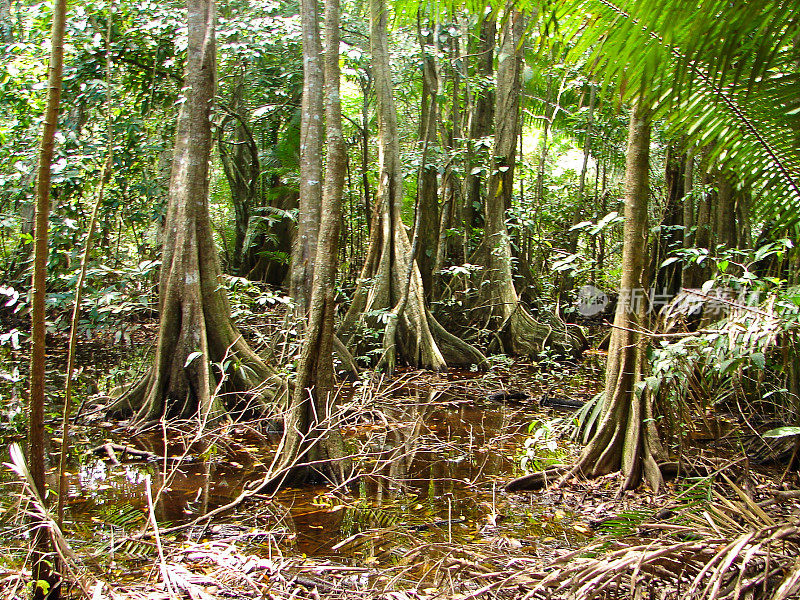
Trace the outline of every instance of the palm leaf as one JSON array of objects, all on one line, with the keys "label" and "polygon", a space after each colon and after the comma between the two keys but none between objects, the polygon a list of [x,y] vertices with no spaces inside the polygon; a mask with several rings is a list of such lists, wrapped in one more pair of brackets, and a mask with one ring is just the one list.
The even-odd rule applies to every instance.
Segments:
[{"label": "palm leaf", "polygon": [[630,100],[642,99],[654,109],[654,118],[666,118],[672,134],[709,148],[713,159],[742,175],[743,183],[753,188],[757,213],[788,226],[800,221],[800,159],[795,138],[800,124],[798,105],[800,86],[795,67],[800,51],[789,37],[796,30],[798,17],[788,3],[731,3],[720,0],[566,0],[559,5],[559,21],[572,38],[572,58],[592,66],[592,75],[602,82],[604,89]]}]

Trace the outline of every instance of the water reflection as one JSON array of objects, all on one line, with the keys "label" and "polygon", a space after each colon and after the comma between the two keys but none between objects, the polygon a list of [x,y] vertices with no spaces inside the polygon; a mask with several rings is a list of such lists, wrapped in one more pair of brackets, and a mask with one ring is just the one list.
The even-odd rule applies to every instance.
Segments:
[{"label": "water reflection", "polygon": [[[480,532],[482,524],[494,509],[496,481],[509,479],[514,473],[515,453],[538,409],[493,404],[485,407],[454,403],[452,398],[436,395],[395,398],[374,408],[384,416],[374,422],[351,428],[348,439],[361,455],[363,475],[352,495],[322,487],[283,490],[270,500],[253,501],[223,518],[216,518],[213,525],[189,532],[190,536],[250,535],[254,544],[267,543],[271,550],[273,541],[258,538],[258,531],[273,529],[279,533],[284,548],[311,556],[332,555],[375,560],[399,555],[421,544],[470,539]],[[235,499],[249,481],[259,480],[274,448],[244,432],[230,436],[245,453],[215,453],[212,443],[195,443],[190,454],[182,447],[166,447],[157,432],[135,439],[136,446],[163,457],[185,456],[184,460],[164,459],[152,462],[126,462],[116,465],[95,457],[70,469],[67,519],[101,527],[116,526],[129,532],[144,527],[148,510],[144,488],[145,476],[151,476],[156,518],[161,526],[185,523]]]}]

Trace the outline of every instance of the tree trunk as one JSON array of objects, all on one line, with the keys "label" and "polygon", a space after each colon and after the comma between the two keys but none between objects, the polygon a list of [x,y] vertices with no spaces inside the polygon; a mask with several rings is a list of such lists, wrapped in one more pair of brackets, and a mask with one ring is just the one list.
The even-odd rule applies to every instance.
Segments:
[{"label": "tree trunk", "polygon": [[737,247],[738,238],[736,224],[736,194],[729,174],[719,171],[716,178],[718,189],[718,193],[716,205],[716,217],[714,230],[716,243],[729,249],[733,249]]},{"label": "tree trunk", "polygon": [[620,470],[625,478],[623,489],[635,488],[644,476],[653,490],[657,491],[662,483],[662,476],[656,461],[663,453],[654,424],[647,394],[635,389],[641,379],[644,356],[643,340],[638,332],[645,307],[645,299],[643,281],[648,230],[647,214],[650,125],[649,116],[638,106],[631,116],[628,138],[625,190],[625,221],[623,239],[622,278],[608,354],[604,408],[597,431],[580,456],[572,472],[594,477]]},{"label": "tree trunk", "polygon": [[438,226],[438,237],[433,267],[432,300],[438,300],[442,298],[443,291],[442,270],[450,253],[449,239],[447,232],[456,218],[454,210],[459,199],[458,194],[461,186],[456,183],[456,174],[448,167],[443,177],[443,197]]},{"label": "tree trunk", "polygon": [[667,148],[665,171],[665,207],[658,230],[658,237],[654,241],[654,246],[651,258],[649,271],[653,276],[653,291],[660,300],[665,301],[675,296],[681,288],[682,274],[682,264],[679,260],[661,268],[662,262],[675,251],[683,247],[682,233],[683,229],[683,208],[685,177],[684,172],[685,158],[677,153],[675,147],[671,146]]},{"label": "tree trunk", "polygon": [[[253,265],[247,264],[243,258],[247,251],[245,244],[253,208],[257,207],[259,195],[259,180],[261,170],[257,145],[250,129],[247,124],[247,118],[243,104],[244,84],[244,73],[239,73],[232,88],[232,96],[228,113],[218,131],[218,148],[223,170],[229,186],[234,212],[234,237],[233,252],[229,258],[231,271],[240,276],[246,276]],[[225,139],[226,124],[233,121],[233,134],[230,142]]]},{"label": "tree trunk", "polygon": [[477,55],[476,78],[478,82],[472,94],[471,108],[469,120],[469,141],[467,145],[467,162],[465,172],[465,188],[463,208],[464,233],[463,254],[466,259],[472,252],[471,244],[472,230],[476,226],[475,216],[481,212],[478,208],[482,203],[482,188],[484,179],[482,175],[480,163],[486,160],[486,146],[478,143],[490,134],[493,120],[494,98],[494,90],[490,83],[494,69],[494,51],[496,43],[496,13],[492,10],[482,18],[480,25]]},{"label": "tree trunk", "polygon": [[0,43],[9,43],[13,42],[14,36],[13,29],[13,25],[10,12],[10,8],[11,4],[10,0],[0,0]]},{"label": "tree trunk", "polygon": [[[580,236],[580,231],[572,228],[580,223],[583,219],[583,214],[585,207],[586,176],[588,169],[588,164],[592,149],[593,115],[596,93],[594,85],[590,84],[590,94],[584,144],[582,165],[579,177],[579,184],[576,204],[572,219],[571,228],[568,233],[567,254],[572,255],[577,252]],[[574,278],[571,272],[567,271],[562,278],[558,296],[560,307],[567,292],[574,288]]]},{"label": "tree trunk", "polygon": [[[717,194],[709,189],[712,179],[707,166],[707,161],[704,156],[700,161],[700,171],[702,175],[702,182],[705,188],[702,196],[698,201],[695,233],[694,234],[694,247],[709,250],[713,247],[712,234],[715,199]],[[686,269],[687,281],[691,281],[695,287],[701,286],[709,277],[710,271],[707,265],[709,261],[705,261],[704,265],[692,264]]]},{"label": "tree trunk", "polygon": [[[367,318],[366,325],[375,329],[379,324],[379,314],[393,309],[405,292],[408,296],[402,314],[397,315],[396,338],[388,341],[399,359],[411,365],[437,370],[443,369],[449,364],[485,364],[485,358],[474,348],[462,341],[450,339],[429,314],[426,308],[421,277],[416,262],[411,254],[411,244],[401,217],[403,186],[396,113],[388,50],[387,12],[384,0],[371,0],[371,39],[373,72],[377,103],[379,180],[377,192],[376,213],[365,264],[351,305],[341,325],[339,336],[346,344],[353,340],[357,324]],[[437,339],[448,341],[440,349]]]},{"label": "tree trunk", "polygon": [[549,346],[564,354],[572,355],[581,352],[584,344],[581,334],[573,335],[559,318],[545,311],[539,312],[543,322],[536,321],[527,310],[521,306],[514,285],[511,267],[512,259],[509,235],[505,223],[505,216],[512,192],[519,118],[519,103],[521,83],[523,15],[514,10],[506,19],[498,62],[495,116],[495,141],[491,163],[491,173],[488,184],[488,194],[485,205],[484,272],[484,299],[490,313],[493,331],[499,332],[505,351],[514,354],[535,354]]},{"label": "tree trunk", "polygon": [[325,80],[324,89],[327,144],[327,158],[322,203],[320,232],[315,261],[309,317],[298,369],[296,383],[285,424],[281,460],[277,472],[277,481],[300,483],[323,480],[337,484],[345,481],[351,469],[350,461],[345,459],[343,442],[339,429],[339,420],[332,408],[334,387],[333,354],[336,273],[346,158],[346,152],[341,124],[341,106],[339,94],[339,0],[325,0],[325,51],[324,60]]},{"label": "tree trunk", "polygon": [[[686,249],[693,247],[695,238],[695,199],[693,194],[694,178],[694,158],[692,148],[685,154],[684,170],[683,229],[683,248]],[[694,269],[684,267],[682,274],[682,288],[696,288],[699,284],[694,279]]]},{"label": "tree trunk", "polygon": [[291,294],[296,304],[297,314],[305,318],[307,314],[314,268],[313,262],[317,246],[321,214],[320,210],[322,198],[322,163],[321,158],[323,125],[321,117],[323,113],[323,76],[317,0],[301,0],[304,76],[301,119],[300,173],[300,196],[297,229],[291,264]]},{"label": "tree trunk", "polygon": [[272,398],[281,381],[247,344],[231,322],[229,305],[221,284],[221,274],[213,239],[208,209],[208,187],[211,129],[210,113],[214,96],[215,74],[215,50],[214,35],[215,5],[213,0],[188,0],[188,46],[185,79],[187,96],[179,115],[164,235],[160,284],[160,324],[153,365],[148,374],[119,399],[112,408],[136,410],[135,422],[144,423],[162,418],[187,418],[197,416],[203,421],[224,416],[224,409],[217,391],[236,393],[243,408],[258,409],[260,404]]},{"label": "tree trunk", "polygon": [[[50,208],[51,170],[63,78],[63,59],[66,16],[66,0],[57,0],[54,5],[51,38],[51,52],[48,76],[48,97],[40,148],[37,179],[34,236],[34,256],[31,295],[31,345],[27,461],[35,490],[46,506],[47,500],[45,485],[45,440],[44,411],[46,368],[46,340],[45,305],[48,251],[48,223]],[[51,549],[47,523],[36,511],[31,511],[33,538],[32,567],[31,575],[33,584],[32,599],[39,600],[45,597],[58,598],[59,577],[53,566],[54,560],[48,559]]]},{"label": "tree trunk", "polygon": [[362,96],[362,106],[360,134],[361,134],[361,174],[366,227],[369,235],[371,230],[372,218],[371,210],[372,196],[369,175],[370,156],[369,149],[370,130],[369,111],[369,93],[372,80],[371,75],[367,74],[359,80]]},{"label": "tree trunk", "polygon": [[[607,166],[604,162],[601,188],[600,203],[600,212],[598,216],[598,221],[607,214],[607,202],[608,190],[607,185],[608,171]],[[606,239],[605,232],[602,230],[598,236],[597,272],[604,273],[604,269],[606,250]]]},{"label": "tree trunk", "polygon": [[422,54],[422,89],[419,136],[422,155],[419,176],[417,210],[420,216],[419,243],[420,250],[417,254],[417,261],[424,290],[429,296],[432,290],[433,272],[439,232],[438,179],[436,167],[429,164],[430,148],[437,142],[436,127],[438,120],[438,112],[439,77],[435,58],[437,50],[432,32],[424,37],[421,31],[421,14],[418,13],[418,36]]},{"label": "tree trunk", "polygon": [[438,225],[438,236],[433,271],[432,300],[442,299],[444,284],[442,270],[451,259],[459,263],[467,262],[463,254],[465,235],[460,238],[447,234],[449,230],[463,224],[463,203],[461,195],[464,183],[458,173],[459,169],[453,165],[462,151],[462,123],[463,117],[460,80],[466,77],[466,58],[461,56],[459,38],[451,37],[449,45],[450,68],[446,71],[445,86],[450,82],[451,97],[449,116],[449,122],[443,118],[440,128],[443,149],[448,159],[441,177],[442,199]]},{"label": "tree trunk", "polygon": [[556,96],[554,93],[554,88],[555,80],[553,74],[549,73],[545,76],[547,81],[544,103],[543,127],[540,144],[539,164],[537,166],[537,174],[535,198],[539,206],[544,206],[545,194],[544,183],[546,167],[550,144],[549,141],[550,129],[555,112],[554,107]]},{"label": "tree trunk", "polygon": [[[253,281],[261,281],[274,286],[289,286],[290,261],[296,229],[296,218],[292,215],[298,211],[299,192],[282,180],[279,169],[288,167],[281,158],[278,166],[259,174],[255,193],[252,197],[257,204],[251,207],[243,244],[243,252],[239,274]],[[300,113],[296,112],[284,125],[277,120],[271,122],[266,132],[261,133],[260,147],[281,146],[275,151],[279,154],[297,155],[299,151]],[[279,131],[282,125],[286,126],[283,140],[279,142]],[[252,143],[252,149],[258,150],[259,144]]]},{"label": "tree trunk", "polygon": [[737,249],[753,248],[750,204],[751,206],[751,192],[748,188],[740,191],[736,194],[735,224],[738,232]]}]

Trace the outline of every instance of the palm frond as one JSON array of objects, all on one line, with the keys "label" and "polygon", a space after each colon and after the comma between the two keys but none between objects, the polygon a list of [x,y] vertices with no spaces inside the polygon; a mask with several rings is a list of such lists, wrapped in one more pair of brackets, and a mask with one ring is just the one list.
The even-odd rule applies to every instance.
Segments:
[{"label": "palm frond", "polygon": [[721,0],[566,0],[561,3],[559,16],[563,29],[571,35],[573,58],[585,62],[606,91],[619,93],[623,98],[643,100],[654,109],[654,118],[667,117],[671,131],[710,149],[716,161],[742,175],[742,184],[753,188],[756,208],[760,215],[788,225],[800,222],[800,157],[796,144],[800,121],[800,83],[795,66],[800,56],[800,49],[790,37],[797,27],[798,15],[786,2],[732,3]]}]

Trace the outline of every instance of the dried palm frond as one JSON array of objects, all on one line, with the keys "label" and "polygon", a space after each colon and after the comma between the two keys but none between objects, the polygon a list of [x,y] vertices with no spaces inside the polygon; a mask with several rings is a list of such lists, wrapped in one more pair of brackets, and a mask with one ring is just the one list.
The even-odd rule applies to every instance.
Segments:
[{"label": "dried palm frond", "polygon": [[[540,570],[547,575],[529,588],[525,598],[563,600],[614,599],[656,597],[662,600],[735,600],[739,598],[759,598],[777,600],[795,597],[800,587],[800,520],[780,524],[722,471],[700,479],[677,497],[667,518],[672,522],[640,522],[630,534],[637,534],[636,542],[631,543],[618,539],[601,541],[558,558]],[[642,537],[653,533],[661,536],[644,544]]]},{"label": "dried palm frond", "polygon": [[[731,540],[718,536],[707,536],[700,540],[678,541],[663,539],[632,546],[617,542],[608,547],[598,544],[558,559],[545,569],[549,574],[528,592],[526,598],[541,598],[587,600],[594,598],[641,598],[645,592],[657,588],[661,599],[733,600],[753,596],[778,600],[793,597],[800,589],[800,562],[796,558],[800,548],[800,522],[789,524],[773,525],[747,531]],[[723,512],[718,510],[709,514],[712,520]]]}]

